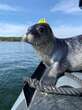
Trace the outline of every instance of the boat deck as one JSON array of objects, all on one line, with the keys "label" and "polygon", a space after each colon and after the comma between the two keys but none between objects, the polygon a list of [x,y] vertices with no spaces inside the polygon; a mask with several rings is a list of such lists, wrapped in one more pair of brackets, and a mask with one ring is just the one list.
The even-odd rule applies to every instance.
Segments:
[{"label": "boat deck", "polygon": [[29,107],[29,110],[82,110],[82,97],[69,96],[61,95],[56,95],[50,94],[46,95],[48,94],[43,94],[39,91],[36,91],[32,99],[31,103]]},{"label": "boat deck", "polygon": [[[24,85],[26,86],[24,89],[26,100],[27,100],[28,110],[82,110],[82,96],[71,96],[65,95],[49,94],[43,93],[38,90],[35,90],[35,89],[28,86],[28,84]],[[39,80],[40,80],[41,76],[43,80],[44,79],[43,76],[44,76],[43,74],[46,68],[45,67],[42,63],[41,63],[36,70],[34,74],[33,74],[31,78],[35,78]]]},{"label": "boat deck", "polygon": [[[43,93],[38,90],[34,89],[35,88],[30,87],[28,83],[24,83],[26,84],[24,85],[23,90],[17,100],[13,106],[11,110],[21,110],[19,109],[24,110],[82,110],[82,96],[75,96],[63,95],[51,94]],[[39,80],[43,79],[44,80],[43,74],[44,74],[46,69],[45,65],[43,65],[42,61],[35,71],[31,77],[32,78],[37,78],[35,79]],[[68,80],[68,82],[66,78],[67,83],[67,84],[71,84],[70,80]],[[74,86],[78,86],[77,84]],[[80,86],[82,87],[82,83]],[[80,78],[82,76],[81,74]]]}]

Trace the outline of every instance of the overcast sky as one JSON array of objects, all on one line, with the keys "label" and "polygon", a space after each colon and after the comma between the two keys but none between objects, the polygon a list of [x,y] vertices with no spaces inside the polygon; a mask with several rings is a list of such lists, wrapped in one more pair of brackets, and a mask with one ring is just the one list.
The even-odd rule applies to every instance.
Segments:
[{"label": "overcast sky", "polygon": [[61,37],[68,37],[80,34],[82,34],[82,11],[78,6],[79,0],[0,0],[0,37],[1,35],[10,36],[22,36],[26,31],[28,27],[29,26],[35,23],[40,19],[38,18],[46,18],[48,22],[52,28],[56,36]]}]

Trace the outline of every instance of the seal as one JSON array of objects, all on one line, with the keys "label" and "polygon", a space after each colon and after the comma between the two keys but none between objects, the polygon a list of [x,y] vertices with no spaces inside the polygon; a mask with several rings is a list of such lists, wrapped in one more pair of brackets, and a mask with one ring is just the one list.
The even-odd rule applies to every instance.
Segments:
[{"label": "seal", "polygon": [[73,37],[62,39],[56,37],[53,32],[50,26],[47,22],[40,22],[39,20],[39,23],[37,23],[28,28],[26,35],[26,38],[25,36],[24,41],[31,44],[35,49],[38,53],[41,58],[48,69],[48,71],[46,73],[49,78],[50,79],[45,82],[47,83],[51,83],[56,84],[58,78],[67,71],[70,71],[70,75],[72,71],[78,71],[82,70],[82,35],[80,35]]}]

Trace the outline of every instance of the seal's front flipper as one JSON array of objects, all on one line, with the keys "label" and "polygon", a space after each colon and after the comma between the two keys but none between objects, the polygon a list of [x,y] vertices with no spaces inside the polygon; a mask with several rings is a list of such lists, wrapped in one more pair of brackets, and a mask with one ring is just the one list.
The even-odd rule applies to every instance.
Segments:
[{"label": "seal's front flipper", "polygon": [[52,77],[44,77],[42,81],[41,79],[41,83],[40,81],[41,85],[52,86],[50,85],[55,86],[57,81],[56,78]]},{"label": "seal's front flipper", "polygon": [[55,86],[58,79],[63,73],[63,72],[59,66],[59,63],[57,61],[53,66],[49,67],[45,72],[43,78],[41,79],[41,83],[44,85],[51,85]]}]

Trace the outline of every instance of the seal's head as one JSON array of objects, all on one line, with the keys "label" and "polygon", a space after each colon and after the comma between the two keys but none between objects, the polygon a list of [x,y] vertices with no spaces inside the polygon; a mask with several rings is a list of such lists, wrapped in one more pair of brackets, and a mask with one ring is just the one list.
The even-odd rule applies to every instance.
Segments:
[{"label": "seal's head", "polygon": [[28,28],[26,35],[26,38],[25,36],[24,41],[29,43],[33,45],[34,46],[38,46],[48,43],[53,37],[52,38],[53,34],[52,31],[48,23],[43,19],[40,19],[42,20],[38,20],[40,21],[36,24]]},{"label": "seal's head", "polygon": [[32,44],[32,45],[35,49],[39,55],[40,57],[43,61],[44,63],[45,61],[45,64],[49,65],[50,64],[50,60],[49,57],[51,56],[54,46],[54,36],[52,31],[48,23],[43,19],[40,19],[38,23],[28,28],[26,35],[26,37],[22,40],[28,43]]}]

